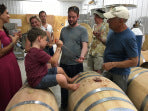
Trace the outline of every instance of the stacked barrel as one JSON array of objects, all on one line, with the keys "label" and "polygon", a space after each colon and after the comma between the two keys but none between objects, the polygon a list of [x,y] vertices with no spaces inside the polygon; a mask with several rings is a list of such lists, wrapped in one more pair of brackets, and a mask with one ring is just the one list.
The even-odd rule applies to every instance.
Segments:
[{"label": "stacked barrel", "polygon": [[[131,69],[131,72],[129,76],[128,85],[127,95],[114,83],[110,80],[102,76],[102,75],[92,71],[84,72],[80,73],[80,76],[73,82],[76,83],[80,83],[80,87],[75,91],[70,91],[69,94],[68,111],[138,111],[148,111],[148,86],[147,88],[148,82],[148,69],[140,67],[135,67]],[[59,111],[57,103],[53,93],[49,89],[47,90],[35,89],[28,87],[30,86],[25,85],[18,91],[9,103],[6,109],[6,111]]]},{"label": "stacked barrel", "polygon": [[74,92],[70,92],[69,97],[69,107],[68,111],[137,111],[137,110],[133,104],[123,91],[114,83],[108,79],[95,72],[89,71],[90,72],[85,72],[81,73],[79,78],[76,79],[74,83],[80,83],[80,87],[75,91]]},{"label": "stacked barrel", "polygon": [[128,83],[128,87],[127,94],[136,107],[137,107],[138,111],[148,111],[148,69],[140,67],[135,67],[131,69],[131,74],[130,72]]},{"label": "stacked barrel", "polygon": [[8,105],[6,109],[6,111],[59,111],[58,108],[58,106],[55,98],[53,94],[50,89],[44,90],[38,89],[34,89],[26,85],[22,87],[15,95],[11,100]]},{"label": "stacked barrel", "polygon": [[140,60],[140,65],[141,67],[148,68],[148,50],[144,51],[141,51]]}]

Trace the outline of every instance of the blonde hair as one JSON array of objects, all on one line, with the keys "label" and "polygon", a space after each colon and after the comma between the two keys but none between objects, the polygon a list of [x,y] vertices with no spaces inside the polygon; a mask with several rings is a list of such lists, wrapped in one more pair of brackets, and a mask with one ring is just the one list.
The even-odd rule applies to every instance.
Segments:
[{"label": "blonde hair", "polygon": [[[33,16],[31,16],[29,20],[30,24],[31,25],[31,20],[34,19],[35,19],[41,23],[40,19],[35,15]],[[31,27],[32,27],[33,26],[31,26]]]}]

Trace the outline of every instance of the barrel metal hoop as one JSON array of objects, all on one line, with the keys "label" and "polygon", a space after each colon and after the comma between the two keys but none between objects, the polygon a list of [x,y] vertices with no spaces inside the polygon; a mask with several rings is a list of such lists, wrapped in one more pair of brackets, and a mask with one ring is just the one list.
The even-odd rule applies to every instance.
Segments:
[{"label": "barrel metal hoop", "polygon": [[126,102],[132,105],[133,105],[131,102],[125,99],[118,97],[106,97],[108,98],[104,98],[93,103],[89,106],[88,106],[86,110],[85,108],[85,111],[89,111],[95,106],[101,103],[108,101],[114,100],[118,100]]},{"label": "barrel metal hoop", "polygon": [[83,75],[92,73],[95,74],[93,73],[97,74],[99,74],[97,72],[93,71],[87,71],[85,72],[81,72],[77,74],[80,74],[82,76]]},{"label": "barrel metal hoop", "polygon": [[[143,69],[144,68],[139,67],[130,72],[130,74],[131,74],[136,71]],[[134,66],[134,68],[135,68],[135,67]]]},{"label": "barrel metal hoop", "polygon": [[148,72],[148,70],[145,70],[137,74],[131,79],[128,81],[128,87],[132,81],[140,75],[144,73],[144,72]]},{"label": "barrel metal hoop", "polygon": [[94,75],[88,75],[79,79],[79,80],[75,82],[78,83],[82,80],[88,77],[97,76],[103,76],[101,75],[98,74]]},{"label": "barrel metal hoop", "polygon": [[98,92],[105,91],[109,91],[107,90],[114,91],[124,94],[122,95],[127,95],[122,91],[114,88],[106,87],[102,87],[104,88],[99,88],[91,91],[89,92],[80,99],[75,106],[73,111],[76,111],[80,104],[86,99],[90,96]]},{"label": "barrel metal hoop", "polygon": [[146,63],[146,61],[143,55],[141,53],[141,56],[144,64],[145,61]]},{"label": "barrel metal hoop", "polygon": [[143,101],[140,108],[140,111],[144,111],[144,109],[146,105],[146,104],[148,101],[148,96],[147,94]]},{"label": "barrel metal hoop", "polygon": [[[99,74],[99,73],[92,71],[88,71],[86,72],[80,72],[79,74],[80,76],[78,77],[82,77],[86,75],[91,73],[96,74],[100,75]],[[80,78],[76,78],[74,82],[73,83],[79,79]]]},{"label": "barrel metal hoop", "polygon": [[127,108],[115,108],[111,109],[106,111],[134,111],[134,110]]},{"label": "barrel metal hoop", "polygon": [[24,101],[12,106],[13,107],[10,107],[8,111],[10,111],[14,108],[22,105],[29,104],[38,104],[46,107],[52,111],[54,111],[54,109],[47,104],[40,101],[31,100],[29,101]]}]

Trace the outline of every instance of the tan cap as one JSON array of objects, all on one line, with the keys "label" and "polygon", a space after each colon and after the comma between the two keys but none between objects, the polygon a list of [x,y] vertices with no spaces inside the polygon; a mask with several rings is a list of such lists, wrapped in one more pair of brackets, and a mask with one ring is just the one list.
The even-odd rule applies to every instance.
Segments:
[{"label": "tan cap", "polygon": [[110,19],[111,18],[115,18],[115,17],[127,19],[129,18],[129,12],[127,8],[123,6],[118,6],[120,7],[115,7],[108,12],[106,13],[104,13],[105,18]]}]

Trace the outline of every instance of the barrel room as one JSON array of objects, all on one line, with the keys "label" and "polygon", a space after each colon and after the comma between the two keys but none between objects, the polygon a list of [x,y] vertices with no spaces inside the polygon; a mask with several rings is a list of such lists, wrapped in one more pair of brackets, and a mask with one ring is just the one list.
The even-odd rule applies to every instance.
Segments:
[{"label": "barrel room", "polygon": [[0,111],[148,111],[148,30],[148,0],[0,0]]}]

